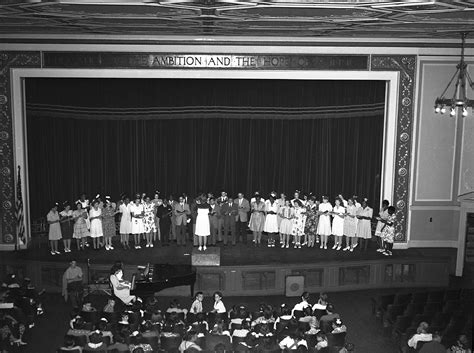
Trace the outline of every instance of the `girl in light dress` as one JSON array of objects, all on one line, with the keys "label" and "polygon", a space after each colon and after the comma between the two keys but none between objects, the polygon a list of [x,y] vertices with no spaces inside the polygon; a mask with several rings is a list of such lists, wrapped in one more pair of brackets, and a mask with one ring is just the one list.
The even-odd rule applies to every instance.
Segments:
[{"label": "girl in light dress", "polygon": [[361,206],[358,211],[357,216],[358,221],[356,234],[358,239],[361,239],[361,248],[367,250],[368,243],[371,237],[371,221],[373,214],[373,209],[369,207],[368,202],[367,204],[367,199],[364,199]]},{"label": "girl in light dress", "polygon": [[280,207],[279,214],[281,218],[280,227],[279,229],[281,241],[281,248],[289,248],[290,236],[292,233],[292,229],[293,225],[292,220],[294,216],[294,211],[291,205],[290,200],[285,200],[284,206]]},{"label": "girl in light dress", "polygon": [[155,215],[156,209],[155,205],[151,200],[150,196],[145,196],[143,206],[143,219],[144,231],[146,238],[146,247],[154,247],[153,242],[154,234],[156,234],[157,230],[155,222]]},{"label": "girl in light dress", "polygon": [[268,247],[275,247],[275,239],[274,235],[279,231],[278,225],[278,221],[277,217],[279,206],[276,199],[276,192],[272,192],[269,197],[269,199],[265,201],[265,207],[266,215],[264,227],[264,232],[268,233]]},{"label": "girl in light dress", "polygon": [[293,225],[292,226],[292,234],[294,237],[294,248],[301,248],[301,238],[304,234],[305,225],[306,217],[306,209],[303,205],[302,201],[298,199],[294,199],[294,216],[292,220]]},{"label": "girl in light dress", "polygon": [[141,235],[145,232],[143,219],[144,217],[144,207],[141,198],[140,194],[136,194],[135,201],[131,203],[130,207],[131,219],[131,232],[134,236],[135,249],[141,249],[140,241],[141,239]]},{"label": "girl in light dress", "polygon": [[51,255],[61,254],[58,250],[58,242],[62,237],[60,223],[60,217],[58,212],[58,208],[59,204],[55,203],[47,215],[46,218],[49,225],[49,231],[48,238],[50,242],[51,250]]},{"label": "girl in light dress", "polygon": [[92,204],[92,207],[89,213],[90,227],[90,235],[93,240],[93,249],[99,249],[100,245],[100,238],[103,237],[102,220],[102,210],[99,206],[99,200],[95,199]]},{"label": "girl in light dress", "polygon": [[255,201],[251,205],[251,215],[249,223],[249,227],[253,234],[253,238],[254,246],[260,246],[261,242],[262,233],[264,228],[265,220],[265,203],[261,199],[261,195],[257,193],[254,195]]},{"label": "girl in light dress", "polygon": [[204,194],[199,197],[199,201],[197,204],[197,210],[196,225],[195,234],[198,238],[198,249],[199,251],[207,249],[207,240],[210,235],[210,222],[209,218],[210,206],[207,202],[207,198]]},{"label": "girl in light dress", "polygon": [[71,252],[71,241],[73,234],[74,221],[73,220],[73,212],[68,202],[64,202],[63,205],[64,209],[59,213],[60,217],[60,222],[61,232],[63,240],[64,250],[66,252]]},{"label": "girl in light dress", "polygon": [[[282,193],[280,194],[280,198],[276,200],[278,207],[277,219],[278,229],[280,229],[280,224],[282,219],[280,213],[280,209],[285,206],[286,194]],[[280,234],[280,244],[283,244],[283,241],[281,233]]]},{"label": "girl in light dress", "polygon": [[76,241],[77,250],[84,250],[87,238],[90,234],[88,227],[88,211],[81,206],[84,204],[78,201],[76,204],[76,209],[73,213],[74,226],[73,233],[73,237]]},{"label": "girl in light dress", "polygon": [[343,235],[344,225],[344,217],[346,210],[341,204],[341,201],[338,197],[335,201],[335,205],[332,212],[333,216],[332,227],[331,231],[335,238],[335,243],[332,249],[341,250],[342,246]]},{"label": "girl in light dress", "polygon": [[355,244],[357,244],[356,232],[357,224],[357,217],[356,219],[357,212],[357,208],[354,203],[354,201],[351,197],[347,202],[348,204],[345,215],[344,224],[344,228],[343,232],[346,237],[346,246],[343,250],[344,252],[348,250],[352,252]]},{"label": "girl in light dress", "polygon": [[385,250],[382,236],[382,228],[384,228],[385,222],[383,221],[386,221],[388,217],[388,212],[387,210],[390,205],[389,201],[387,200],[383,200],[382,202],[382,206],[380,210],[379,215],[380,216],[376,217],[377,221],[378,221],[376,227],[375,234],[377,241],[378,247],[377,252],[384,252]]},{"label": "girl in light dress", "polygon": [[129,236],[131,232],[131,220],[130,205],[130,201],[129,197],[125,196],[119,206],[118,212],[121,213],[120,226],[119,230],[121,243],[124,249],[130,249],[129,242]]},{"label": "girl in light dress", "polygon": [[102,225],[106,251],[114,249],[112,245],[112,239],[116,234],[115,213],[116,215],[116,204],[111,201],[111,196],[105,196],[105,204],[102,210]]},{"label": "girl in light dress", "polygon": [[328,236],[331,235],[331,227],[330,212],[332,212],[332,206],[327,196],[322,196],[322,203],[319,205],[318,210],[319,216],[320,214],[317,233],[320,237],[321,240],[320,249],[327,249],[327,244]]}]

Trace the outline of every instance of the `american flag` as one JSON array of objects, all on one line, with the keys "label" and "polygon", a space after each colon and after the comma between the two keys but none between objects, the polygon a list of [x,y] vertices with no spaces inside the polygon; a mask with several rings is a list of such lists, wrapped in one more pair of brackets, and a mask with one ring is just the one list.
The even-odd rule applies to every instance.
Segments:
[{"label": "american flag", "polygon": [[20,166],[18,166],[17,189],[16,211],[17,231],[17,235],[18,245],[22,245],[25,244],[25,233],[24,220],[23,205],[22,196],[21,179]]}]

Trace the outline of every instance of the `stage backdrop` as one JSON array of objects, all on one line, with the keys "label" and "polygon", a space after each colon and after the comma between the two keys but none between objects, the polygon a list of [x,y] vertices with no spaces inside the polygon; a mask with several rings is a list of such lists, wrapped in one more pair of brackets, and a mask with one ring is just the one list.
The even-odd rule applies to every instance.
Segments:
[{"label": "stage backdrop", "polygon": [[109,194],[116,200],[122,192],[128,193],[162,191],[162,196],[184,192],[194,196],[199,191],[219,193],[223,189],[232,195],[242,191],[250,196],[256,190],[265,195],[273,190],[292,194],[296,188],[320,196],[326,193],[333,200],[338,193],[369,198],[371,204],[377,208],[379,201],[384,118],[385,82],[373,81],[222,80],[108,79],[27,79],[26,89],[30,204],[33,219],[44,216],[54,201],[75,201],[83,190],[92,198],[96,193]]}]

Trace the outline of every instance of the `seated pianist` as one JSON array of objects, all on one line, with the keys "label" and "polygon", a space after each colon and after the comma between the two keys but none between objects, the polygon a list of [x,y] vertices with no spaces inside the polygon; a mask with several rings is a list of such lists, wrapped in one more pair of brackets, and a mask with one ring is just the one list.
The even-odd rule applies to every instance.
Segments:
[{"label": "seated pianist", "polygon": [[129,305],[137,300],[136,296],[130,294],[131,283],[123,279],[123,272],[121,268],[117,268],[114,273],[110,275],[110,282],[112,286],[114,295],[120,299],[124,304]]}]

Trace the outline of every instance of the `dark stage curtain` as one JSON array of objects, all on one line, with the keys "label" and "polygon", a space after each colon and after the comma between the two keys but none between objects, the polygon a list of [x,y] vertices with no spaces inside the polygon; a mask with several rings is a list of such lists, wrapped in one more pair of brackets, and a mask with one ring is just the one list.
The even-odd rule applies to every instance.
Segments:
[{"label": "dark stage curtain", "polygon": [[[29,179],[31,212],[33,218],[44,216],[53,201],[76,200],[80,192],[85,191],[91,198],[97,193],[107,193],[118,199],[120,193],[151,192],[157,189],[164,195],[186,192],[191,196],[200,191],[219,193],[222,188],[232,195],[242,191],[248,196],[257,190],[264,194],[274,190],[292,195],[296,188],[319,196],[326,193],[333,199],[339,192],[349,197],[354,193],[370,199],[372,205],[377,205],[379,201],[384,118],[382,114],[365,117],[306,119],[261,119],[250,113],[246,117],[229,119],[207,118],[128,120],[85,120],[27,115]],[[374,93],[368,100],[366,90],[353,95],[353,104],[376,102],[384,99],[384,84],[367,82]],[[240,105],[245,107],[245,100],[254,100],[242,94]],[[327,94],[323,90],[313,94]],[[273,83],[276,87],[280,80]],[[300,98],[306,104],[306,98]]]}]

